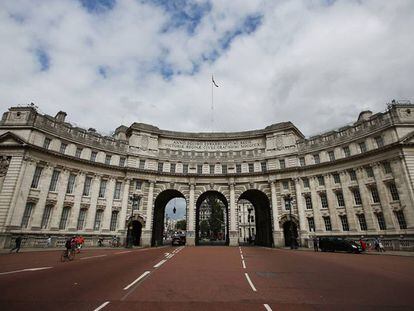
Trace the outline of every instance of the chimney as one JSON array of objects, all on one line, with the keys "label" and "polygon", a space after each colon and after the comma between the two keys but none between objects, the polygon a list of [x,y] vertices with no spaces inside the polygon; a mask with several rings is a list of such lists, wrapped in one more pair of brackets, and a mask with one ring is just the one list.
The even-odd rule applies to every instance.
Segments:
[{"label": "chimney", "polygon": [[55,119],[59,122],[65,122],[65,119],[67,115],[66,112],[60,111],[56,114]]}]

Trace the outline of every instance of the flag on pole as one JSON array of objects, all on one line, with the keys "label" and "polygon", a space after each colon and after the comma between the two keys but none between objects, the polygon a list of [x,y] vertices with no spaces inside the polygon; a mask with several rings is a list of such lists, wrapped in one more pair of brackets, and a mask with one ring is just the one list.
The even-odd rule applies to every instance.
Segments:
[{"label": "flag on pole", "polygon": [[213,82],[214,86],[219,87],[216,83],[212,74],[212,84]]}]

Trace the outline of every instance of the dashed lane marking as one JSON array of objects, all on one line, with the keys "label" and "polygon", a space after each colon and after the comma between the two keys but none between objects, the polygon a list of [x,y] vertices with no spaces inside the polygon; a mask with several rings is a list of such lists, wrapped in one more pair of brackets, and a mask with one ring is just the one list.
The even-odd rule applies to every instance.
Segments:
[{"label": "dashed lane marking", "polygon": [[267,304],[264,304],[265,309],[268,311],[272,311],[271,307]]},{"label": "dashed lane marking", "polygon": [[170,254],[170,255],[165,258],[169,259],[171,258],[176,254]]},{"label": "dashed lane marking", "polygon": [[244,269],[246,269],[245,261],[243,260],[242,259],[242,264]]},{"label": "dashed lane marking", "polygon": [[241,259],[244,260],[244,258],[242,254],[241,255]]},{"label": "dashed lane marking", "polygon": [[257,291],[250,278],[248,274],[249,273],[245,273],[245,276],[249,284],[254,292],[255,292]]},{"label": "dashed lane marking", "polygon": [[107,301],[105,302],[95,309],[92,311],[98,311],[102,309],[111,302]]},{"label": "dashed lane marking", "polygon": [[162,260],[152,267],[157,268],[159,267],[167,261],[165,258],[164,260]]},{"label": "dashed lane marking", "polygon": [[127,290],[128,289],[138,282],[143,279],[148,275],[150,274],[150,271],[145,271],[144,273],[131,283],[125,287],[124,288],[123,290]]},{"label": "dashed lane marking", "polygon": [[99,255],[87,257],[79,258],[82,260],[94,258],[104,257],[108,255],[106,254],[102,255]]},{"label": "dashed lane marking", "polygon": [[123,251],[121,252],[114,253],[115,255],[129,253],[133,251]]},{"label": "dashed lane marking", "polygon": [[28,272],[38,271],[48,269],[54,268],[52,267],[39,267],[37,268],[28,268],[20,270],[11,271],[5,272],[1,272],[0,275],[13,274],[13,273]]}]

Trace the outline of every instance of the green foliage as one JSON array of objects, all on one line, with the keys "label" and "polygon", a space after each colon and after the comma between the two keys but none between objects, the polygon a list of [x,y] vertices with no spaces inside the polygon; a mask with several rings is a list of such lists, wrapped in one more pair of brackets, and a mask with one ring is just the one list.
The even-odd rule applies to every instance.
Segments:
[{"label": "green foliage", "polygon": [[224,215],[222,206],[220,205],[220,201],[216,198],[211,198],[210,197],[209,202],[211,208],[211,212],[209,220],[210,229],[212,233],[213,236],[217,237],[218,233],[222,231],[222,226],[224,223]]},{"label": "green foliage", "polygon": [[200,222],[200,232],[202,237],[208,237],[210,232],[210,226],[208,221],[206,220],[204,220]]},{"label": "green foliage", "polygon": [[176,226],[175,226],[177,230],[184,230],[185,232],[186,228],[186,220],[184,219],[182,220],[177,221]]}]

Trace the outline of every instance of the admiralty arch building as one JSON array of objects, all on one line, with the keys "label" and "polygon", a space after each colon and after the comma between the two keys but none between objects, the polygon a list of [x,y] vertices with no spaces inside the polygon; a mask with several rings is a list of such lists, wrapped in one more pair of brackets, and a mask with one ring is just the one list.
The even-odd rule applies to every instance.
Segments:
[{"label": "admiralty arch building", "polygon": [[134,245],[157,246],[163,243],[165,205],[174,198],[183,198],[186,204],[186,245],[199,245],[199,210],[202,202],[213,195],[225,205],[226,244],[231,246],[239,244],[239,200],[248,201],[254,209],[256,245],[275,247],[290,245],[294,239],[304,246],[310,245],[314,236],[341,236],[354,239],[381,237],[386,247],[397,249],[414,249],[414,104],[392,101],[384,112],[362,111],[353,124],[315,136],[306,138],[292,122],[277,123],[258,130],[238,132],[192,133],[163,130],[151,125],[139,123],[118,127],[112,136],[102,136],[92,128],[88,129],[79,128],[67,121],[65,112],[59,111],[55,117],[42,114],[33,106],[9,108],[0,121],[0,247],[9,247],[17,235],[23,236],[25,244],[32,247],[41,246],[46,237],[52,237],[55,245],[61,245],[66,237],[73,235],[83,235],[87,245],[96,245],[99,238],[107,241],[118,236],[122,242],[130,240]]}]

